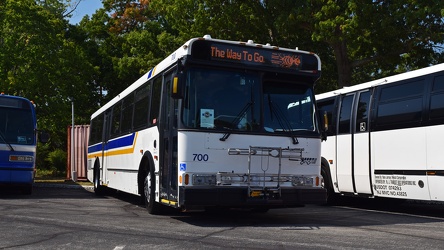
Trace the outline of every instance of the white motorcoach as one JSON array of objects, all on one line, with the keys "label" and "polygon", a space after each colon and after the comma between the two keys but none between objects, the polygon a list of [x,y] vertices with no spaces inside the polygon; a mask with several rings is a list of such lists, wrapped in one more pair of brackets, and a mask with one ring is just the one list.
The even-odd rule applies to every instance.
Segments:
[{"label": "white motorcoach", "polygon": [[443,157],[444,145],[444,63],[434,66],[397,75],[317,95],[316,99],[320,113],[327,114],[329,125],[327,141],[322,143],[322,173],[330,201],[337,194],[370,197],[383,197],[405,199],[444,201],[444,193],[442,189],[444,182],[444,162]]}]

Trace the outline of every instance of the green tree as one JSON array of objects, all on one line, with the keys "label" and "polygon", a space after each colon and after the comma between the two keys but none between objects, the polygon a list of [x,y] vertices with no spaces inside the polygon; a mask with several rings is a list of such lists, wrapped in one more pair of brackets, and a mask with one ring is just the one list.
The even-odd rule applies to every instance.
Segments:
[{"label": "green tree", "polygon": [[[324,63],[322,82],[330,88],[346,86],[396,73],[399,68],[415,69],[437,63],[442,56],[444,50],[437,48],[444,41],[443,9],[442,0],[422,1],[411,0],[403,1],[372,1],[354,0],[346,1],[324,0],[308,1],[276,0],[253,0],[249,1],[233,0],[216,1],[212,0],[159,0],[152,3],[170,26],[182,41],[185,37],[201,36],[208,33],[218,38],[241,40],[252,39],[256,41],[264,41],[287,47],[297,44],[302,49],[317,52]],[[328,90],[321,86],[320,90]]]},{"label": "green tree", "polygon": [[301,1],[302,5],[292,7],[292,14],[289,19],[293,25],[304,27],[308,32],[312,33],[312,40],[325,42],[331,49],[335,57],[338,74],[338,87],[353,85],[360,82],[397,73],[398,67],[412,69],[424,67],[437,63],[441,52],[437,51],[437,46],[444,41],[443,8],[442,0],[422,1],[410,0],[380,1],[376,0],[372,1],[355,0],[345,1],[324,0],[320,1]]},{"label": "green tree", "polygon": [[[78,28],[86,35],[91,43],[89,53],[95,57],[94,65],[99,68],[100,73],[95,81],[99,89],[106,90],[107,94],[100,102],[105,102],[117,95],[145,73],[160,62],[167,54],[161,47],[163,36],[161,36],[163,29],[157,19],[158,17],[148,6],[149,1],[143,0],[138,1],[128,0],[105,0],[103,8],[99,10],[90,18],[84,18],[80,23]],[[168,49],[168,54],[172,51]]]},{"label": "green tree", "polygon": [[[311,32],[307,32],[305,23],[294,24],[290,19],[294,19],[293,9],[299,6],[297,1],[287,0],[276,1],[258,0],[249,1],[237,0],[225,0],[221,1],[211,0],[157,0],[152,3],[152,7],[158,11],[163,21],[169,29],[165,30],[166,36],[175,37],[177,46],[192,37],[199,37],[209,33],[213,38],[243,41],[252,40],[261,44],[269,43],[277,46],[312,51],[320,55],[323,66],[323,75],[316,87],[319,92],[336,87],[337,76],[334,56],[332,54],[332,50],[324,41],[313,41]],[[307,19],[312,18],[308,12]]]},{"label": "green tree", "polygon": [[65,5],[56,0],[37,1],[31,0],[5,0],[0,3],[0,89],[8,94],[24,96],[36,102],[37,108],[38,125],[40,129],[47,130],[51,135],[51,148],[66,148],[66,127],[71,124],[71,101],[74,100],[78,104],[79,120],[82,123],[87,121],[86,117],[91,114],[91,102],[94,86],[90,84],[95,73],[95,69],[91,66],[83,48],[76,42],[68,37],[69,23],[64,19]]}]

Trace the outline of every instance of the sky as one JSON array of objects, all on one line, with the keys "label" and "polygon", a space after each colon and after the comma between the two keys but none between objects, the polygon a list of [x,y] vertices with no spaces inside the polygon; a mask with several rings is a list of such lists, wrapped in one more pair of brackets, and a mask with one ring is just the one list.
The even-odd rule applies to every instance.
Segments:
[{"label": "sky", "polygon": [[91,17],[93,13],[94,14],[96,10],[102,8],[103,6],[102,1],[100,0],[80,0],[80,2],[76,9],[72,14],[72,17],[68,21],[72,24],[78,24],[85,15],[89,15],[89,17]]}]

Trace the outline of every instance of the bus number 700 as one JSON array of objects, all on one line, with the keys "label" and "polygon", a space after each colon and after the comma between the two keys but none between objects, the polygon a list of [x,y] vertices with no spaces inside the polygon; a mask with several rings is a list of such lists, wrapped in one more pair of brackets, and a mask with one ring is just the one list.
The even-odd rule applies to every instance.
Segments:
[{"label": "bus number 700", "polygon": [[206,154],[193,154],[193,161],[208,161],[209,156]]}]

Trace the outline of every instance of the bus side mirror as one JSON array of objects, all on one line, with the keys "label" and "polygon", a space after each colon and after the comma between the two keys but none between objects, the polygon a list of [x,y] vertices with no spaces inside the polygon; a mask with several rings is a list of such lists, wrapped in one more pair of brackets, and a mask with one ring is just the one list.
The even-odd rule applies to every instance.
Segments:
[{"label": "bus side mirror", "polygon": [[180,72],[176,74],[173,77],[171,92],[171,97],[174,99],[182,99],[184,95],[184,74]]},{"label": "bus side mirror", "polygon": [[45,131],[40,131],[39,136],[39,141],[42,143],[46,143],[48,142],[50,137],[49,135],[50,134]]},{"label": "bus side mirror", "polygon": [[327,133],[329,128],[328,123],[328,116],[326,111],[325,110],[321,117],[322,125],[323,123],[323,128],[321,132],[321,137],[322,141],[326,141],[327,139]]},{"label": "bus side mirror", "polygon": [[329,127],[328,125],[329,121],[328,120],[328,116],[326,111],[324,111],[323,118],[324,131],[328,131]]}]

